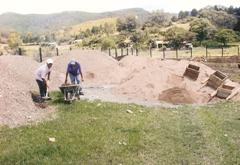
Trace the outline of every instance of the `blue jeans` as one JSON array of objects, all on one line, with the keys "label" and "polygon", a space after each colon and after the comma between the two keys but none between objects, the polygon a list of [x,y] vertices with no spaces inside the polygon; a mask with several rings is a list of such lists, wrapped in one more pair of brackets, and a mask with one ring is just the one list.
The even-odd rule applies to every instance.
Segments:
[{"label": "blue jeans", "polygon": [[[71,80],[71,84],[76,84],[76,83],[80,85],[81,84],[80,75],[75,76],[69,73],[70,79]],[[79,92],[81,92],[82,91],[82,88],[81,87],[79,87]],[[75,83],[75,82],[77,82]]]},{"label": "blue jeans", "polygon": [[38,85],[41,98],[45,96],[46,94],[46,85],[44,84],[45,83],[39,80],[36,80],[36,81]]}]

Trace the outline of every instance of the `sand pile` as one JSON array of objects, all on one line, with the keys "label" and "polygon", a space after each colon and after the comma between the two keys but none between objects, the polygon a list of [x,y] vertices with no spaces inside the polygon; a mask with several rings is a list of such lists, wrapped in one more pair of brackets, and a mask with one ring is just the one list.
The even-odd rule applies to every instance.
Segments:
[{"label": "sand pile", "polygon": [[[59,87],[64,83],[67,64],[73,58],[80,62],[82,67],[84,78],[85,98],[88,94],[88,90],[95,90],[99,92],[97,88],[109,86],[109,90],[117,95],[112,96],[102,93],[102,97],[107,98],[114,97],[121,103],[121,96],[125,96],[133,101],[136,99],[166,103],[176,104],[193,103],[207,103],[209,99],[209,95],[216,90],[200,82],[208,77],[215,71],[199,62],[189,61],[161,60],[161,59],[132,56],[125,56],[122,60],[118,61],[104,53],[96,50],[76,50],[67,52],[60,56],[51,57],[54,61],[51,74],[50,91],[55,90],[60,91]],[[43,109],[36,106],[32,100],[30,91],[38,91],[38,87],[34,77],[35,70],[46,62],[39,63],[27,57],[10,55],[0,56],[0,73],[1,77],[0,82],[0,125],[16,126],[20,124],[25,124],[31,120],[36,121],[55,111],[51,106]],[[193,80],[183,76],[185,69],[190,63],[200,67],[200,73],[197,80]],[[232,99],[234,101],[240,100],[239,94]],[[229,81],[230,85],[238,87],[240,85]],[[212,101],[216,101],[214,98]]]}]

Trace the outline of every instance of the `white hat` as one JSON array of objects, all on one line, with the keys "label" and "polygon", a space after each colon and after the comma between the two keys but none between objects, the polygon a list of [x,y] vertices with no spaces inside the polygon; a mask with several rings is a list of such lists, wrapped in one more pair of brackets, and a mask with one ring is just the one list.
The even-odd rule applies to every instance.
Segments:
[{"label": "white hat", "polygon": [[76,59],[72,58],[71,63],[73,65],[75,65],[76,61]]},{"label": "white hat", "polygon": [[53,62],[53,61],[50,57],[47,61],[47,64],[52,64]]}]

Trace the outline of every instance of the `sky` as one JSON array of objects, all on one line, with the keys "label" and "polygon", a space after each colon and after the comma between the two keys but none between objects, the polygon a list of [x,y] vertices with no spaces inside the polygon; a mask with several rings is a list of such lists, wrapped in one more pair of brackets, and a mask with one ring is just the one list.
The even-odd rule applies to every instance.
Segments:
[{"label": "sky", "polygon": [[178,13],[182,10],[183,11],[190,11],[194,8],[198,10],[207,6],[221,5],[227,7],[233,6],[234,7],[240,7],[240,0],[180,0],[131,0],[74,0],[0,0],[0,14],[7,12],[12,12],[22,14],[46,14],[57,13],[65,11],[82,11],[94,13],[104,12],[124,9],[133,8],[142,8],[148,11],[163,10],[170,13]]}]

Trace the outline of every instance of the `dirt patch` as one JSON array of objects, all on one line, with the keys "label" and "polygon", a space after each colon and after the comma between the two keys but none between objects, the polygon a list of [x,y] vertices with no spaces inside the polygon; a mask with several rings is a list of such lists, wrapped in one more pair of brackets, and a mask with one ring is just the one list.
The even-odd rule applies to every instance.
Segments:
[{"label": "dirt patch", "polygon": [[[206,104],[209,100],[209,95],[213,93],[215,89],[201,82],[210,76],[210,75],[216,71],[208,67],[201,62],[185,60],[176,61],[174,60],[164,60],[156,58],[133,56],[125,56],[119,61],[102,52],[95,50],[72,50],[61,55],[52,57],[53,62],[50,84],[50,91],[60,91],[59,88],[65,81],[65,76],[67,65],[72,58],[74,58],[81,63],[84,79],[83,88],[84,96],[81,96],[90,100],[99,99],[105,101],[109,101],[125,103],[134,103],[152,106],[172,106],[178,104]],[[12,127],[33,122],[40,122],[44,119],[49,118],[56,117],[54,107],[48,106],[45,107],[37,103],[38,96],[32,94],[38,92],[38,87],[34,77],[35,70],[47,61],[40,63],[24,56],[6,55],[0,57],[0,64],[1,68],[0,73],[1,77],[0,82],[0,126],[5,125]],[[193,80],[183,76],[186,68],[189,64],[196,65],[201,69],[197,79]],[[227,85],[239,87],[239,84],[229,81]],[[239,93],[230,101],[236,101],[240,100]],[[213,103],[224,99],[215,98],[210,101]]]},{"label": "dirt patch", "polygon": [[46,108],[48,105],[48,103],[46,102],[43,103],[40,99],[40,94],[39,94],[35,92],[31,92],[33,91],[29,92],[31,93],[32,101],[34,102],[35,106],[42,108]]}]

